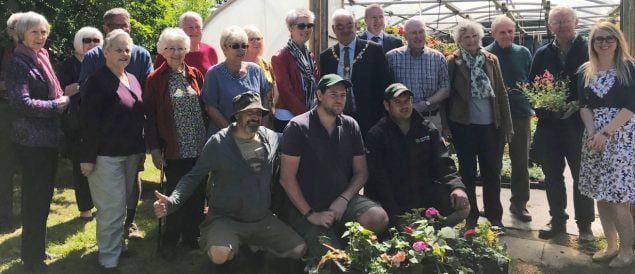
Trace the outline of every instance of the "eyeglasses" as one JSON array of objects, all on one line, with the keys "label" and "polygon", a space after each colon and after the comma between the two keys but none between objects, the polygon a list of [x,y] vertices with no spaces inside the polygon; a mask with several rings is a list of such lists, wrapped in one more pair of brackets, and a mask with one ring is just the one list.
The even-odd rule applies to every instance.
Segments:
[{"label": "eyeglasses", "polygon": [[253,38],[248,38],[248,41],[251,42],[257,41],[258,42],[264,39],[262,38],[264,37],[251,37]]},{"label": "eyeglasses", "polygon": [[571,25],[574,21],[569,19],[570,20],[566,20],[556,21],[549,24],[551,24],[560,26],[563,25],[567,26]]},{"label": "eyeglasses", "polygon": [[611,44],[615,43],[617,40],[617,38],[615,36],[611,35],[609,36],[604,36],[606,37],[598,36],[595,37],[591,40],[596,44],[603,44],[601,43]]},{"label": "eyeglasses", "polygon": [[108,23],[110,24],[105,24],[111,29],[126,29],[130,28],[130,25],[128,24],[122,24]]},{"label": "eyeglasses", "polygon": [[303,30],[306,28],[312,29],[315,25],[312,23],[297,23],[299,24],[295,24],[295,25],[298,29]]},{"label": "eyeglasses", "polygon": [[163,49],[171,52],[173,53],[176,52],[184,52],[188,49],[184,48],[175,48],[171,47],[169,48],[165,48]]},{"label": "eyeglasses", "polygon": [[245,49],[249,48],[249,45],[245,44],[243,44],[233,43],[235,44],[227,45],[226,46],[235,50],[240,49]]},{"label": "eyeglasses", "polygon": [[87,44],[92,43],[90,42],[95,43],[99,43],[102,41],[98,38],[83,38],[82,41],[82,43]]}]

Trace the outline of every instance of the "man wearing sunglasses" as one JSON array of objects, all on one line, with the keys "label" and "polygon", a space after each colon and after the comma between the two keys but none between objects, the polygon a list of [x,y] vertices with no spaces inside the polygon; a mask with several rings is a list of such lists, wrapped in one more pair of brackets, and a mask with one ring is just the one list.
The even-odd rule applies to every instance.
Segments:
[{"label": "man wearing sunglasses", "polygon": [[353,117],[358,123],[364,137],[369,129],[383,116],[383,92],[393,81],[382,47],[377,44],[355,37],[356,24],[354,17],[348,10],[338,9],[332,14],[332,29],[335,34],[338,43],[322,52],[319,59],[320,65],[320,75],[336,74],[352,82],[352,87],[347,87],[347,98],[344,113]]},{"label": "man wearing sunglasses", "polygon": [[[565,210],[567,205],[566,189],[564,180],[565,158],[573,178],[573,204],[581,241],[593,241],[594,237],[591,230],[591,223],[595,220],[594,207],[594,201],[590,198],[582,195],[578,189],[582,142],[582,138],[584,127],[579,114],[576,108],[566,112],[572,114],[568,117],[560,117],[554,113],[543,109],[535,109],[539,121],[534,135],[533,146],[535,158],[541,165],[545,178],[546,192],[551,218],[551,222],[539,231],[539,237],[547,239],[566,232],[566,222],[569,217]],[[533,79],[547,70],[558,79],[570,79],[567,102],[578,101],[576,72],[581,65],[588,61],[588,41],[574,31],[579,21],[575,11],[569,7],[559,6],[549,12],[548,26],[555,36],[554,41],[541,47],[535,52],[530,71],[529,79]]]},{"label": "man wearing sunglasses", "polygon": [[365,15],[364,19],[367,26],[367,30],[358,38],[371,41],[382,45],[384,52],[385,53],[395,48],[403,47],[403,41],[395,36],[388,34],[383,31],[385,26],[385,22],[384,13],[382,6],[378,4],[370,4],[365,10]]}]

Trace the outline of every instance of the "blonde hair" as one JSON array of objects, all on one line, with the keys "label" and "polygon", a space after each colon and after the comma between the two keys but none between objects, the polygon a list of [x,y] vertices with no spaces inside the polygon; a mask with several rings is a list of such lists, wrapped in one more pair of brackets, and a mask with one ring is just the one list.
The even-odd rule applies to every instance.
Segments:
[{"label": "blonde hair", "polygon": [[262,39],[262,46],[261,46],[257,55],[258,57],[262,56],[265,50],[265,45],[264,36],[262,33],[256,26],[252,25],[248,25],[244,27],[243,28],[246,33],[248,38],[253,35],[258,36]]},{"label": "blonde hair", "polygon": [[593,40],[599,29],[607,32],[616,37],[617,43],[614,56],[614,64],[618,81],[623,85],[630,86],[632,81],[630,73],[629,63],[635,61],[629,52],[629,48],[622,33],[615,25],[608,21],[601,21],[594,25],[590,33],[589,38],[590,40],[588,49],[589,61],[583,64],[580,68],[580,70],[583,74],[585,86],[588,86],[590,81],[599,71],[599,58],[593,46]]},{"label": "blonde hair", "polygon": [[248,37],[244,29],[238,26],[233,25],[235,26],[230,26],[228,27],[221,33],[220,40],[221,47],[225,47],[229,44],[227,43],[236,42],[241,42],[248,43]]}]

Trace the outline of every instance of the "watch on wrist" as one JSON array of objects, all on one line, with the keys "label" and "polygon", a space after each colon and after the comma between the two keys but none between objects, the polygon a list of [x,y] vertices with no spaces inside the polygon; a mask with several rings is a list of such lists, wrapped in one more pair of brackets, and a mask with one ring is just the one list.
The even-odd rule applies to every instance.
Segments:
[{"label": "watch on wrist", "polygon": [[303,219],[308,220],[308,216],[309,218],[311,214],[312,215],[314,212],[312,208],[311,208],[303,215]]},{"label": "watch on wrist", "polygon": [[431,105],[430,101],[426,100],[425,99],[424,104],[429,107],[430,105],[431,107]]}]

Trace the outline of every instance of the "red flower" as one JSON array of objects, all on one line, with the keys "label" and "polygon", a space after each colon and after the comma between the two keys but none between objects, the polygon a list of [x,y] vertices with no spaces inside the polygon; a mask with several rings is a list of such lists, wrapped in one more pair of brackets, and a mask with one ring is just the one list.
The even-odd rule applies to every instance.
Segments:
[{"label": "red flower", "polygon": [[398,30],[399,34],[403,36],[404,34],[404,27],[401,23],[399,26],[398,24]]},{"label": "red flower", "polygon": [[469,229],[464,232],[464,236],[466,237],[475,235],[476,234],[476,230],[472,228],[473,229]]},{"label": "red flower", "polygon": [[408,234],[412,234],[416,231],[411,227],[409,226],[405,226],[403,230],[403,231]]}]

